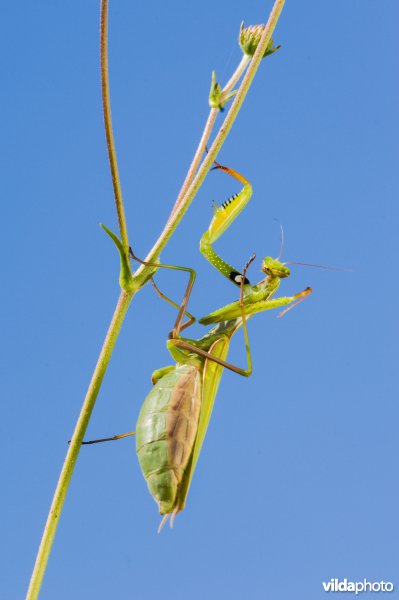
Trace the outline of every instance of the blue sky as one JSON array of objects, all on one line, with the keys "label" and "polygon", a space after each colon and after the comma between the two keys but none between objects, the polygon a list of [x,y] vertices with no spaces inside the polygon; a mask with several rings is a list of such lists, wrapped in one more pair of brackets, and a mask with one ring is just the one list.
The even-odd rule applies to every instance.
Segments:
[{"label": "blue sky", "polygon": [[[225,258],[240,268],[254,251],[259,256],[251,277],[255,281],[262,256],[279,254],[279,220],[285,227],[284,259],[352,268],[351,273],[292,267],[292,277],[281,284],[281,295],[290,295],[311,284],[315,294],[280,321],[272,312],[258,315],[248,324],[255,372],[249,380],[225,372],[185,512],[177,518],[174,530],[156,534],[159,516],[140,473],[132,439],[83,449],[75,471],[43,587],[42,599],[96,599],[218,598],[262,600],[323,599],[322,582],[334,578],[393,582],[399,590],[397,334],[398,256],[398,5],[396,1],[287,2],[275,35],[283,50],[264,62],[219,159],[244,174],[254,185],[254,199],[216,247]],[[118,295],[116,252],[97,224],[117,228],[102,122],[98,56],[98,2],[45,2],[6,3],[2,9],[3,108],[2,355],[2,529],[0,598],[23,598],[60,467]],[[241,56],[236,41],[240,21],[255,23],[265,20],[273,2],[225,0],[195,4],[180,1],[135,3],[121,0],[110,5],[110,78],[115,135],[131,241],[137,254],[143,257],[160,232],[182,182],[207,114],[207,99],[212,68],[225,83]],[[88,437],[102,437],[133,429],[153,370],[170,363],[164,341],[176,315],[146,287],[133,301],[90,423]],[[161,258],[166,262],[194,267],[199,272],[190,310],[199,317],[235,299],[237,291],[204,262],[197,244],[211,217],[212,199],[221,202],[238,189],[234,181],[213,172]],[[184,291],[184,276],[160,272],[158,284],[176,298]],[[245,364],[241,334],[235,337],[230,359]]]}]

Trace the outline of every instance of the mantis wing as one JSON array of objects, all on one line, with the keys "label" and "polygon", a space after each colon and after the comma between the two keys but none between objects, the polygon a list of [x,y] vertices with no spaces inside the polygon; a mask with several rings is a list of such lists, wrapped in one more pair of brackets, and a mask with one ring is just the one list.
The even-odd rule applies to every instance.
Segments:
[{"label": "mantis wing", "polygon": [[[202,399],[197,434],[190,463],[187,467],[185,478],[181,488],[181,494],[179,502],[179,509],[183,510],[186,500],[192,477],[194,473],[199,456],[212,413],[215,399],[224,367],[211,360],[206,359],[203,370],[202,379]],[[209,351],[213,355],[222,360],[226,360],[230,342],[229,336],[224,336],[215,341]]]}]

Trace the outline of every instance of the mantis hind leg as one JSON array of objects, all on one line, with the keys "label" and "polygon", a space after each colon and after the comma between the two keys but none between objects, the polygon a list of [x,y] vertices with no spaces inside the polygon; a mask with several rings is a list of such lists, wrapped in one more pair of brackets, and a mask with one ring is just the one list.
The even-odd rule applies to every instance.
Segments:
[{"label": "mantis hind leg", "polygon": [[[132,436],[136,434],[136,432],[127,432],[127,433],[116,435],[111,437],[98,439],[87,441],[82,441],[81,445],[88,445],[105,442],[110,441],[114,441],[128,437]],[[70,442],[69,440],[68,445]]]},{"label": "mantis hind leg", "polygon": [[[179,308],[179,310],[173,329],[170,334],[170,337],[175,337],[179,335],[180,331],[195,322],[195,317],[186,311],[186,309],[196,277],[196,270],[186,267],[157,263],[149,263],[138,258],[133,252],[132,248],[130,246],[129,251],[133,259],[147,266],[153,266],[175,270],[184,271],[189,273],[189,280],[181,305],[179,305],[170,299],[161,292],[153,282],[153,284],[158,294],[162,298],[174,306]],[[182,323],[185,315],[189,316],[189,321],[185,323]]]},{"label": "mantis hind leg", "polygon": [[[175,302],[163,293],[159,288],[155,282],[154,278],[151,276],[151,282],[155,290],[159,297],[163,299],[171,305],[180,310],[181,307],[182,306]],[[186,322],[181,324],[180,331],[182,331],[190,326],[196,322],[196,318],[192,314],[187,311],[183,314],[189,318]]]},{"label": "mantis hind leg", "polygon": [[151,380],[154,385],[165,375],[175,369],[175,365],[170,365],[172,366],[167,366],[156,370],[152,373]]},{"label": "mantis hind leg", "polygon": [[[126,433],[117,435],[110,437],[91,440],[82,442],[82,445],[88,445],[110,441],[114,441],[135,435],[136,432],[128,432]],[[153,372],[151,379],[153,384],[155,385],[159,379],[171,371],[175,369],[175,366],[171,365],[172,366],[167,366],[159,369]]]},{"label": "mantis hind leg", "polygon": [[210,352],[204,350],[184,340],[178,339],[169,339],[168,342],[168,348],[172,353],[172,347],[176,347],[197,354],[202,357],[206,359],[210,360],[236,373],[247,377],[251,375],[252,371],[252,365],[250,364],[248,365],[248,369],[243,369],[216,357]]}]

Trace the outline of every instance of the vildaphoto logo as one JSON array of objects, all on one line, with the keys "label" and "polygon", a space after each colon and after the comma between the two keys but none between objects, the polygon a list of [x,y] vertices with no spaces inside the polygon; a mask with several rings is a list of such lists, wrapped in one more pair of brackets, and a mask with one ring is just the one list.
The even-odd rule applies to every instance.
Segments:
[{"label": "vildaphoto logo", "polygon": [[327,582],[322,582],[323,587],[325,592],[348,592],[357,594],[368,591],[375,592],[391,592],[395,589],[393,583],[384,581],[382,580],[378,582],[369,582],[366,578],[362,581],[350,581],[345,578],[342,580],[335,578]]}]

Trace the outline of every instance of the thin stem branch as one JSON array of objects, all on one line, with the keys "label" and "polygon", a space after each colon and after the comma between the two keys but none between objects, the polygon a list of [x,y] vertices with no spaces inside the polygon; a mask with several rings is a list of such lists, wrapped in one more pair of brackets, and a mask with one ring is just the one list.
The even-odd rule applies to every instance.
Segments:
[{"label": "thin stem branch", "polygon": [[127,255],[129,251],[129,244],[127,226],[121,187],[118,169],[114,139],[113,133],[111,113],[109,83],[108,56],[108,0],[101,0],[100,33],[100,53],[101,75],[102,100],[104,121],[110,167],[112,180],[121,241]]},{"label": "thin stem branch", "polygon": [[223,96],[227,96],[230,91],[231,91],[243,74],[251,59],[250,55],[243,54],[242,58],[237,68],[230,79],[227,83],[223,89]]},{"label": "thin stem branch", "polygon": [[49,512],[27,594],[26,600],[36,600],[38,596],[61,513],[76,462],[95,402],[123,321],[133,295],[132,293],[122,292],[120,296],[112,319],[96,366],[76,425],[60,475]]},{"label": "thin stem branch", "polygon": [[172,219],[182,199],[186,194],[196,172],[206,148],[216,119],[219,112],[219,108],[211,108],[199,143],[195,154],[184,182],[179,193],[169,217],[168,222]]},{"label": "thin stem branch", "polygon": [[[151,263],[156,261],[190,205],[203,182],[230,130],[236,118],[251,85],[253,79],[272,36],[285,3],[285,0],[276,0],[255,53],[251,60],[237,93],[225,119],[207,155],[203,161],[196,175],[174,213],[171,216],[158,239],[146,257],[145,261]],[[145,272],[148,267],[141,265],[134,275],[134,278],[142,279]]]},{"label": "thin stem branch", "polygon": [[[172,218],[194,177],[206,148],[215,122],[220,109],[216,108],[211,108],[199,143],[195,154],[184,182],[177,198],[175,204],[169,217],[169,221]],[[242,75],[250,61],[250,57],[248,55],[244,54],[238,66],[228,82],[223,89],[222,97],[228,95]]]}]

